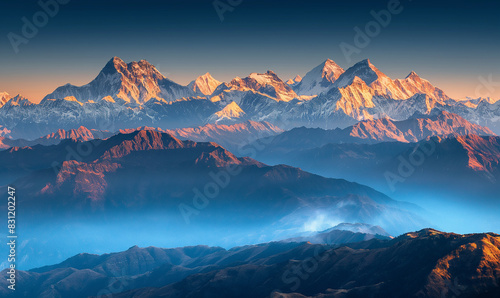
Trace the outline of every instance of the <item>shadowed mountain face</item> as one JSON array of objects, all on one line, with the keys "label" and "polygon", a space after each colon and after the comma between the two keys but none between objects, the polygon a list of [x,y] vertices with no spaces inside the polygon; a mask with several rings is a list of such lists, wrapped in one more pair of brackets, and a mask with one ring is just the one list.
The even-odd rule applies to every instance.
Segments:
[{"label": "shadowed mountain face", "polygon": [[292,81],[295,83],[293,87],[297,94],[302,95],[317,95],[321,93],[326,92],[332,88],[334,83],[344,71],[344,70],[333,61],[327,58],[327,60],[313,69],[304,76],[301,80],[300,77],[296,78],[296,81]]},{"label": "shadowed mountain face", "polygon": [[311,149],[291,150],[286,146],[287,153],[275,154],[262,151],[257,158],[269,164],[286,163],[326,177],[341,177],[368,185],[390,195],[394,198],[415,203],[433,213],[428,219],[438,227],[466,232],[472,232],[476,230],[496,230],[500,223],[497,215],[500,211],[498,203],[498,194],[500,190],[500,138],[496,136],[488,136],[466,135],[467,136],[435,137],[415,143],[387,142],[372,144],[334,143]]},{"label": "shadowed mountain face", "polygon": [[82,126],[77,129],[64,130],[60,129],[54,132],[34,140],[12,139],[0,136],[0,149],[7,149],[13,147],[22,147],[40,145],[55,145],[59,143],[63,140],[70,139],[77,141],[86,141],[96,139],[106,139],[118,133],[130,133],[137,130],[153,130],[164,133],[167,133],[182,140],[191,140],[199,142],[214,142],[235,153],[241,150],[242,147],[258,139],[282,133],[282,129],[267,122],[262,122],[246,121],[246,122],[229,125],[217,124],[207,124],[203,126],[174,129],[164,129],[152,127],[145,127],[126,129],[121,129],[117,132],[103,131],[92,129],[88,129]]},{"label": "shadowed mountain face", "polygon": [[[248,158],[239,158],[215,143],[198,143],[190,141],[182,141],[170,135],[149,130],[142,130],[127,134],[119,134],[108,139],[85,142],[65,141],[58,145],[49,147],[38,146],[25,148],[14,148],[0,153],[4,180],[13,175],[11,171],[22,159],[24,165],[17,173],[19,177],[14,183],[26,193],[22,200],[24,208],[45,209],[52,212],[58,211],[66,213],[76,210],[99,212],[120,209],[138,208],[146,210],[156,208],[176,209],[179,204],[188,204],[199,191],[202,198],[210,197],[215,210],[260,210],[266,221],[272,221],[295,212],[303,216],[306,211],[312,211],[316,207],[326,208],[330,204],[341,206],[346,202],[351,202],[341,209],[351,222],[357,215],[362,217],[359,221],[366,222],[367,217],[377,216],[389,209],[396,208],[399,204],[388,197],[365,186],[338,179],[328,179],[304,172],[299,169],[283,165],[271,167]],[[362,209],[350,208],[351,204],[362,204]],[[213,184],[219,189],[217,196],[213,196]],[[246,216],[236,215],[234,219],[242,220]],[[133,192],[141,188],[140,194]]]},{"label": "shadowed mountain face", "polygon": [[211,90],[218,82],[209,75],[204,77],[200,77],[189,86],[182,86],[168,79],[164,76],[152,65],[148,61],[143,60],[126,64],[123,60],[117,57],[113,57],[105,66],[93,81],[86,85],[82,86],[76,86],[69,84],[59,87],[51,94],[46,95],[44,99],[60,99],[71,96],[80,102],[96,101],[106,98],[110,102],[120,101],[126,103],[133,103],[142,104],[152,99],[160,99],[170,101],[184,97],[199,95],[204,95],[203,91]]},{"label": "shadowed mountain face", "polygon": [[474,134],[481,136],[486,136],[495,135],[491,130],[486,127],[471,123],[458,115],[444,111],[435,110],[432,115],[414,115],[414,117],[401,121],[395,121],[387,118],[361,121],[354,125],[343,129],[326,130],[318,128],[308,128],[302,127],[293,129],[272,137],[257,141],[257,143],[265,144],[266,150],[262,151],[259,157],[263,157],[268,158],[272,156],[278,156],[301,149],[315,148],[334,143],[347,143],[370,144],[385,142],[397,142],[408,143],[421,141],[433,136],[449,137]]},{"label": "shadowed mountain face", "polygon": [[[377,225],[395,234],[429,225],[417,214],[421,210],[414,205],[396,201],[368,187],[340,179],[329,179],[285,165],[269,166],[249,158],[239,158],[215,143],[201,143],[180,140],[170,135],[150,130],[141,130],[126,134],[119,134],[104,140],[80,141],[66,140],[57,145],[13,148],[0,152],[0,178],[3,184],[15,185],[19,191],[18,204],[23,206],[23,215],[27,224],[23,236],[38,235],[26,247],[25,255],[29,256],[23,266],[29,268],[46,264],[33,255],[43,249],[48,250],[46,257],[54,263],[78,248],[78,239],[72,236],[44,245],[38,240],[64,234],[69,230],[75,231],[75,235],[84,235],[89,253],[98,249],[102,235],[120,236],[124,243],[137,243],[130,238],[138,237],[147,243],[170,245],[181,245],[194,239],[227,247],[241,244],[254,243],[289,237],[301,232],[323,230],[342,222],[362,222]],[[54,227],[62,225],[60,229],[44,231],[36,228],[44,224]],[[148,224],[148,234],[136,228]],[[209,225],[215,234],[201,233]],[[123,249],[123,244],[116,246],[111,243],[108,249]],[[91,232],[94,226],[102,227],[97,235]],[[155,237],[160,232],[165,238]],[[159,240],[170,240],[167,244]]]},{"label": "shadowed mountain face", "polygon": [[328,177],[342,177],[368,185],[400,199],[418,202],[424,197],[435,196],[452,198],[456,201],[495,203],[499,190],[500,168],[500,152],[499,139],[489,129],[469,122],[457,115],[442,111],[436,111],[432,116],[419,116],[403,121],[393,121],[385,119],[362,121],[355,125],[342,130],[328,130],[304,128],[296,128],[273,137],[257,140],[254,144],[262,144],[266,148],[256,153],[256,158],[269,164],[289,164]]},{"label": "shadowed mountain face", "polygon": [[[329,245],[295,242],[290,240],[239,247],[228,250],[217,247],[198,246],[169,249],[132,247],[124,252],[101,255],[80,254],[56,265],[18,272],[19,291],[17,297],[51,297],[71,295],[77,297],[108,295],[115,297],[365,297],[494,297],[500,293],[500,236],[495,234],[477,234],[461,235],[426,229],[418,232],[408,233],[394,239],[380,237],[368,241],[356,242],[340,240],[366,238],[371,235],[337,230],[329,231]],[[0,287],[0,293],[6,297],[10,297],[5,287]],[[339,235],[351,236],[338,238]]]},{"label": "shadowed mountain face", "polygon": [[[330,248],[347,243],[352,243],[375,238],[388,241],[389,237],[365,233],[356,233],[344,230],[331,230],[331,231],[310,235],[311,239],[322,239],[323,246],[305,244],[306,240],[287,239],[280,242],[276,242],[236,247],[227,250],[220,247],[196,246],[166,249],[154,247],[141,248],[134,246],[123,252],[100,255],[81,253],[70,258],[58,264],[20,272],[21,283],[18,297],[46,297],[76,295],[75,297],[84,297],[95,295],[106,295],[130,289],[154,286],[159,287],[179,281],[192,274],[206,272],[241,264],[272,264],[287,261],[291,258],[298,259],[304,259],[312,257],[316,254]],[[1,289],[0,294],[9,294]],[[75,293],[75,287],[79,287],[79,292]]]},{"label": "shadowed mountain face", "polygon": [[115,134],[107,131],[100,131],[94,129],[90,130],[85,127],[81,126],[80,128],[67,130],[60,129],[55,132],[49,134],[34,140],[12,139],[0,137],[0,149],[7,149],[13,147],[25,147],[29,146],[42,145],[46,146],[51,145],[55,145],[59,143],[63,140],[70,139],[77,141],[86,141],[96,139],[105,139]]},{"label": "shadowed mountain face", "polygon": [[316,256],[316,259],[293,260],[268,266],[248,264],[236,266],[188,277],[182,281],[159,289],[151,288],[130,291],[116,297],[269,297],[337,297],[453,297],[457,296],[470,297],[497,297],[500,293],[499,283],[500,262],[500,237],[495,234],[482,234],[462,235],[442,233],[434,230],[423,230],[416,233],[409,233],[385,243],[385,247],[369,247],[361,250],[357,244],[326,251]]},{"label": "shadowed mountain face", "polygon": [[[219,124],[209,124],[202,126],[191,128],[170,129],[150,128],[147,127],[139,129],[149,129],[158,131],[163,133],[167,133],[182,140],[190,140],[198,142],[214,142],[236,154],[242,150],[242,148],[257,139],[278,134],[283,132],[282,129],[267,122],[262,122],[246,121],[246,122],[229,125]],[[120,130],[121,133],[130,133],[136,129]]]},{"label": "shadowed mountain face", "polygon": [[373,144],[334,143],[311,149],[297,150],[291,150],[286,146],[289,150],[287,154],[281,154],[262,152],[257,158],[268,163],[285,163],[300,167],[306,170],[329,177],[344,177],[348,179],[358,181],[399,197],[404,193],[421,193],[425,191],[438,194],[447,193],[451,195],[458,195],[457,199],[470,197],[469,201],[495,202],[499,191],[500,167],[500,138],[495,136],[484,136],[469,135],[453,137],[435,137],[415,143],[403,143],[397,142]]}]

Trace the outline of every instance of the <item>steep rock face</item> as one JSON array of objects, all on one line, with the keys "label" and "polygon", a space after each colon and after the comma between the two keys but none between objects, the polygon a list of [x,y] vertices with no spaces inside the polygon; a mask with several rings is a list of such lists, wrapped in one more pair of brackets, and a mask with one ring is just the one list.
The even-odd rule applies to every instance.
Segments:
[{"label": "steep rock face", "polygon": [[483,234],[475,237],[473,242],[460,243],[461,245],[457,247],[450,253],[438,260],[436,265],[428,276],[424,287],[419,294],[430,296],[440,296],[451,297],[456,295],[471,296],[477,295],[478,289],[490,289],[486,291],[492,296],[500,294],[500,289],[498,285],[498,278],[500,271],[500,238],[494,234]]},{"label": "steep rock face", "polygon": [[450,98],[440,89],[435,87],[428,81],[419,77],[416,73],[412,71],[404,80],[397,79],[393,81],[406,95],[410,97],[418,93],[424,94],[428,94],[432,98],[439,100],[447,100]]},{"label": "steep rock face", "polygon": [[350,116],[355,119],[359,120],[363,120],[372,119],[373,117],[367,112],[366,108],[374,108],[375,106],[372,100],[374,91],[366,85],[366,84],[360,77],[355,76],[351,84],[344,87],[337,89],[340,94],[339,99],[336,103],[335,110],[337,111],[341,111],[345,114]]},{"label": "steep rock face", "polygon": [[0,92],[0,108],[11,98],[9,94],[6,92]]},{"label": "steep rock face", "polygon": [[144,60],[127,64],[118,57],[113,57],[105,66],[94,80],[88,84],[80,87],[68,84],[58,88],[52,93],[47,95],[44,99],[60,99],[70,96],[74,96],[79,102],[98,101],[109,96],[115,100],[120,100],[127,103],[137,103],[141,104],[146,102],[153,98],[162,99],[170,101],[183,97],[194,96],[196,92],[186,87],[177,84],[169,80],[164,76],[152,65],[148,62]]},{"label": "steep rock face", "polygon": [[460,144],[459,146],[463,148],[467,152],[468,160],[468,167],[476,171],[491,174],[497,174],[500,170],[500,137],[482,137],[475,135],[466,135],[464,136],[459,136],[454,139],[443,140],[443,142],[456,142]]},{"label": "steep rock face", "polygon": [[[15,97],[9,97],[4,103],[1,107],[7,110],[13,107],[27,107],[35,105],[35,104],[28,99],[20,95],[16,95]],[[5,99],[7,98],[6,96]]]},{"label": "steep rock face", "polygon": [[[185,162],[191,166],[222,168],[232,164],[238,165],[247,164],[247,159],[239,159],[231,153],[214,143],[198,143],[190,141],[182,141],[168,134],[149,130],[141,130],[126,134],[119,134],[103,141],[99,140],[94,145],[93,141],[85,142],[84,148],[91,148],[91,154],[71,156],[69,160],[63,160],[57,168],[57,175],[53,180],[49,177],[43,178],[39,181],[43,187],[37,190],[38,185],[32,189],[33,195],[58,198],[64,196],[68,199],[63,204],[74,204],[80,207],[85,206],[93,208],[102,207],[108,188],[122,187],[120,181],[114,181],[115,185],[110,186],[107,179],[108,174],[114,173],[119,169],[126,171],[141,165],[147,168],[157,168],[154,162],[181,165]],[[68,140],[58,146],[69,152],[75,152],[79,149],[68,148],[80,145],[78,141]],[[33,151],[31,147],[21,148],[14,147],[9,153],[15,152],[22,155],[27,151]],[[57,163],[57,159],[47,162],[47,166]],[[56,148],[51,154],[55,155],[60,151]],[[134,175],[130,172],[127,179],[131,179]],[[143,155],[137,161],[133,158]],[[257,162],[250,162],[250,164],[260,164]],[[145,159],[149,163],[144,165]],[[162,155],[171,155],[164,156],[162,161]],[[167,171],[172,175],[172,171]]]},{"label": "steep rock face", "polygon": [[278,101],[283,101],[287,102],[297,97],[297,94],[271,70],[270,70],[265,73],[251,73],[247,78],[235,78],[230,83],[226,84],[222,90],[241,91],[251,91],[260,93],[270,97]]},{"label": "steep rock face", "polygon": [[339,77],[335,83],[335,86],[339,88],[351,85],[354,81],[356,76],[366,83],[373,91],[373,95],[395,99],[407,99],[419,93],[426,94],[433,99],[442,101],[450,99],[444,93],[443,91],[433,86],[426,80],[420,78],[416,73],[412,72],[403,80],[393,80],[383,73],[370,62],[370,60],[366,59],[356,64],[347,70]]},{"label": "steep rock face", "polygon": [[479,98],[465,97],[467,98],[458,99],[459,102],[466,106],[470,108],[476,108],[483,102],[488,104],[491,105],[495,104],[496,102],[500,100],[500,98],[497,99],[489,97],[477,97]]},{"label": "steep rock face", "polygon": [[307,95],[311,96],[320,94],[329,90],[333,87],[333,84],[339,77],[344,71],[341,67],[336,64],[333,60],[327,59],[326,61],[314,68],[303,77],[299,81],[297,77],[292,81],[294,85],[293,88],[297,94],[302,95]]},{"label": "steep rock face", "polygon": [[92,205],[94,201],[99,201],[103,196],[108,185],[104,178],[106,173],[115,171],[120,168],[120,164],[107,162],[97,163],[85,163],[71,160],[69,161],[64,161],[62,164],[54,185],[49,182],[44,188],[40,190],[40,194],[51,194],[66,187],[72,188],[73,190],[72,196],[78,196],[84,193],[90,201],[88,204]]}]

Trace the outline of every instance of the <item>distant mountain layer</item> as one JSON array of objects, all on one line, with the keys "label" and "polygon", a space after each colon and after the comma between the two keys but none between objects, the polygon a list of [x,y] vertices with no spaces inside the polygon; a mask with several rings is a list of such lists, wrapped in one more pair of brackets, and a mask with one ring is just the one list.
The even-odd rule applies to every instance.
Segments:
[{"label": "distant mountain layer", "polygon": [[[79,254],[59,264],[27,271],[19,271],[16,297],[80,297],[110,295],[114,297],[418,297],[496,297],[500,294],[500,236],[492,233],[462,235],[428,229],[405,234],[393,239],[373,239],[356,243],[344,242],[329,245],[298,242],[275,242],[239,247],[228,250],[217,247],[197,246],[169,249],[132,247],[124,252],[100,255]],[[7,281],[2,278],[0,290],[2,297],[9,297],[13,295],[5,285]],[[336,231],[354,236],[354,232]]]},{"label": "distant mountain layer", "polygon": [[256,144],[265,144],[265,150],[259,153],[266,156],[279,155],[289,152],[304,149],[319,147],[327,144],[344,143],[348,143],[371,144],[383,142],[401,142],[405,143],[421,141],[434,136],[449,137],[474,134],[475,135],[486,136],[495,135],[490,129],[469,122],[460,116],[444,111],[440,111],[434,110],[432,114],[428,115],[415,115],[407,120],[399,121],[391,120],[387,118],[361,121],[354,125],[343,129],[326,130],[318,128],[307,128],[305,127],[295,128],[275,136],[256,141]]},{"label": "distant mountain layer", "polygon": [[283,132],[284,131],[280,128],[267,122],[259,122],[249,121],[230,125],[218,125],[208,124],[204,126],[192,128],[185,128],[163,131],[184,140],[191,140],[199,142],[214,142],[235,153],[241,155],[246,155],[242,148],[257,139],[268,136],[272,136]]},{"label": "distant mountain layer", "polygon": [[[486,202],[491,206],[499,206],[497,201],[500,190],[500,137],[471,135],[440,137],[431,137],[416,143],[386,142],[371,144],[341,143],[331,143],[314,148],[303,148],[294,149],[295,140],[300,140],[304,132],[292,134],[293,130],[275,137],[280,142],[271,143],[269,150],[258,151],[257,159],[270,164],[289,164],[328,177],[342,177],[369,185],[387,193],[391,193],[399,198],[413,196],[427,196],[452,197],[457,200],[466,200],[470,202]],[[288,132],[293,137],[285,137]],[[306,145],[308,139],[304,137]]]},{"label": "distant mountain layer", "polygon": [[[141,130],[126,134],[119,134],[104,140],[82,142],[69,139],[50,147],[39,146],[22,148],[17,147],[0,152],[0,180],[2,184],[13,183],[25,193],[21,200],[25,210],[55,212],[71,214],[78,210],[92,210],[96,212],[109,212],[113,210],[171,210],[182,220],[182,214],[178,208],[179,204],[193,205],[193,187],[206,192],[206,184],[217,182],[221,191],[210,201],[211,209],[222,213],[217,219],[223,221],[236,220],[240,222],[267,225],[278,221],[283,229],[299,229],[317,210],[321,210],[333,220],[377,224],[392,232],[398,231],[408,224],[413,227],[422,225],[423,221],[407,209],[413,206],[405,206],[372,189],[340,179],[327,179],[284,165],[268,166],[249,158],[239,158],[216,143],[201,143],[180,140],[171,135],[150,130]],[[396,213],[411,220],[395,224],[393,217]],[[206,210],[199,217],[209,219],[212,214]],[[252,212],[258,212],[260,220],[256,221]],[[141,194],[133,195],[136,189],[141,189]],[[205,196],[212,196],[210,190]]]},{"label": "distant mountain layer", "polygon": [[69,139],[77,141],[87,141],[97,139],[105,139],[115,134],[105,131],[99,131],[94,129],[90,130],[82,126],[80,128],[67,130],[60,129],[55,132],[49,134],[34,140],[14,139],[0,137],[0,149],[7,149],[13,147],[23,147],[39,145],[43,145],[45,146],[58,144],[63,140]]},{"label": "distant mountain layer", "polygon": [[183,140],[190,140],[202,142],[215,142],[236,153],[242,150],[241,148],[256,140],[256,139],[275,135],[284,131],[283,130],[267,122],[262,122],[246,121],[246,122],[229,125],[208,124],[203,126],[191,128],[169,129],[165,129],[149,127],[144,127],[129,129],[121,129],[117,132],[101,131],[93,129],[88,129],[82,126],[76,129],[64,130],[60,129],[54,132],[37,139],[30,141],[22,139],[12,139],[4,137],[0,137],[0,149],[5,149],[13,147],[22,147],[39,145],[54,145],[59,143],[63,140],[69,139],[77,141],[87,141],[95,139],[106,139],[118,133],[130,133],[137,130],[153,130],[170,134]]},{"label": "distant mountain layer", "polygon": [[42,100],[38,105],[20,96],[12,97],[5,93],[0,94],[0,125],[9,130],[11,138],[35,139],[59,129],[76,129],[82,125],[90,129],[113,131],[145,126],[167,129],[202,126],[208,123],[233,124],[250,120],[260,122],[266,121],[285,130],[300,126],[328,128],[344,128],[360,121],[389,118],[398,121],[409,119],[416,114],[429,114],[435,109],[454,113],[475,124],[486,126],[496,133],[500,133],[500,101],[486,99],[452,100],[441,90],[412,71],[406,78],[393,80],[378,69],[368,60],[364,60],[343,71],[333,60],[327,60],[309,72],[301,79],[286,83],[274,72],[252,73],[244,78],[237,77],[227,83],[218,82],[208,73],[199,77],[185,87],[165,78],[153,65],[144,60],[127,64],[115,56],[105,66],[93,81],[81,87],[70,85],[61,86]]}]

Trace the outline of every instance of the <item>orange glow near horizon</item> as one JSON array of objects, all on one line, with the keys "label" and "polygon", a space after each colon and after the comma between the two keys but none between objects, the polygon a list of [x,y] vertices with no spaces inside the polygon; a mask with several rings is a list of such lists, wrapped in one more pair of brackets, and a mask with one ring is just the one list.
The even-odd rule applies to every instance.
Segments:
[{"label": "orange glow near horizon", "polygon": [[[63,77],[50,76],[23,76],[22,78],[11,76],[0,75],[0,92],[6,92],[13,96],[19,94],[37,103],[46,95],[52,92],[58,87],[70,83],[77,86],[85,85],[94,79],[97,73],[90,75],[67,75]],[[468,96],[473,98],[482,97],[490,97],[494,99],[500,99],[500,87],[485,86],[479,78],[469,79],[471,78],[461,78],[461,81],[447,79],[441,80],[431,79],[421,76],[427,79],[435,86],[443,90],[450,97],[456,99],[464,98]],[[169,79],[186,86],[191,80],[195,79],[196,75],[191,78],[186,75],[181,77],[169,76]],[[228,82],[236,76],[230,74],[226,75],[219,75],[211,74],[220,81]],[[281,79],[285,81],[291,77],[295,77],[296,74],[288,76],[281,74]],[[393,79],[397,78],[389,75]],[[298,74],[302,76],[305,74]]]}]

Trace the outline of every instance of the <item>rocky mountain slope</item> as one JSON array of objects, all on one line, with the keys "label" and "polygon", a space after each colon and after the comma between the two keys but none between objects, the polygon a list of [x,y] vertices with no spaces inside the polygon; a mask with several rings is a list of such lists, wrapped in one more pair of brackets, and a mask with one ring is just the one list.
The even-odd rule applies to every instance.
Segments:
[{"label": "rocky mountain slope", "polygon": [[[372,239],[368,241],[331,243],[327,245],[285,241],[238,247],[227,250],[217,247],[198,246],[167,249],[153,247],[141,248],[135,246],[123,252],[102,255],[80,254],[56,265],[18,272],[18,297],[44,297],[65,296],[80,297],[110,295],[117,297],[325,297],[381,297],[394,296],[417,297],[496,297],[500,292],[500,236],[492,233],[462,235],[426,229],[405,234],[393,239]],[[0,287],[2,296],[10,297],[6,287]],[[357,235],[353,232],[335,230],[339,233]]]},{"label": "rocky mountain slope", "polygon": [[160,288],[150,288],[128,291],[116,297],[151,297],[161,295],[171,297],[210,297],[216,294],[228,296],[249,297],[324,297],[386,297],[390,296],[405,297],[494,297],[500,293],[498,282],[500,269],[500,240],[497,234],[481,234],[459,235],[428,229],[413,233],[408,233],[386,243],[386,247],[363,249],[358,249],[356,244],[323,252],[314,259],[295,260],[267,266],[259,265],[241,265],[191,276],[180,282]]}]

